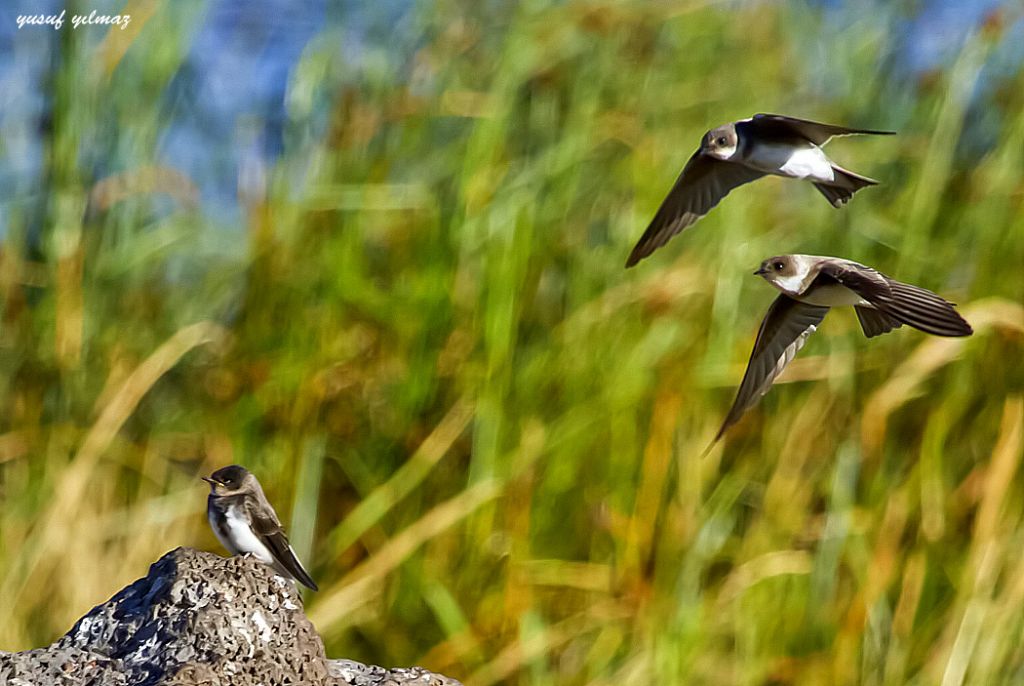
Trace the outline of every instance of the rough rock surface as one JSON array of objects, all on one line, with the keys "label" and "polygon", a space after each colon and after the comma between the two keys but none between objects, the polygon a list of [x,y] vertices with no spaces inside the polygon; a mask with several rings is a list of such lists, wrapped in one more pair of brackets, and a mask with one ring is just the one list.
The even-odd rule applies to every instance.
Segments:
[{"label": "rough rock surface", "polygon": [[148,574],[81,618],[67,634],[49,647],[17,653],[0,653],[0,686],[155,686],[159,685],[266,686],[307,684],[319,686],[461,686],[454,680],[417,668],[387,670],[350,661],[326,659],[322,641],[302,611],[302,600],[292,585],[255,560],[243,557],[226,558],[186,548],[177,548],[152,565]]}]

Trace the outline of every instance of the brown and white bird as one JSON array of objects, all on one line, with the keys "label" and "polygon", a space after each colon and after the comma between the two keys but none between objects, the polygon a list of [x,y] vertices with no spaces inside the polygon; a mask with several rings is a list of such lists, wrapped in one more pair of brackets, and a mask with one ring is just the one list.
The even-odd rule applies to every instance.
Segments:
[{"label": "brown and white bird", "polygon": [[878,182],[840,167],[827,157],[821,149],[832,137],[854,134],[890,135],[895,132],[844,127],[774,114],[757,114],[750,118],[724,125],[707,132],[702,139],[699,149],[692,155],[626,262],[626,268],[631,267],[663,245],[672,237],[702,218],[734,188],[767,175],[809,180],[832,205],[838,208],[850,200],[855,192]]},{"label": "brown and white bird", "polygon": [[764,261],[754,274],[760,276],[781,292],[769,308],[761,324],[746,371],[733,404],[713,442],[717,442],[728,429],[769,390],[774,381],[792,360],[832,307],[853,306],[864,334],[869,338],[888,332],[905,324],[930,334],[951,337],[970,336],[973,332],[971,326],[959,315],[952,304],[929,290],[894,280],[872,268],[841,258],[793,254],[773,257]]},{"label": "brown and white bird", "polygon": [[315,591],[319,588],[299,561],[286,536],[275,511],[267,499],[256,477],[242,466],[232,465],[217,470],[209,477],[202,477],[210,486],[207,513],[209,522],[217,538],[232,555],[250,554],[285,578],[294,579]]}]

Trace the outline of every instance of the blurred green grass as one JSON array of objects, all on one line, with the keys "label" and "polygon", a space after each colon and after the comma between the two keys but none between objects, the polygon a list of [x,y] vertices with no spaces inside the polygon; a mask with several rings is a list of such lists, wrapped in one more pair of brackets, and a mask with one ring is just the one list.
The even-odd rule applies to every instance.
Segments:
[{"label": "blurred green grass", "polygon": [[[966,43],[954,65],[901,90],[884,78],[882,58],[898,31],[897,15],[865,18],[824,45],[822,15],[803,4],[524,2],[494,8],[441,0],[418,6],[423,40],[411,53],[370,45],[361,71],[335,61],[330,33],[311,43],[291,78],[285,155],[270,171],[266,196],[247,196],[244,233],[205,215],[189,180],[159,165],[154,149],[164,115],[158,98],[180,63],[196,18],[166,3],[95,48],[63,33],[65,59],[53,75],[54,127],[46,146],[46,197],[46,223],[37,247],[25,212],[13,207],[1,255],[0,648],[14,650],[46,644],[177,544],[220,550],[205,524],[202,474],[233,461],[257,472],[322,588],[307,605],[332,654],[388,665],[421,663],[471,684],[800,684],[1017,683],[1024,669],[1019,637],[1024,629],[1024,491],[1015,475],[1024,449],[1024,241],[1024,69],[986,103],[997,146],[968,166],[957,153],[974,84],[1002,29],[995,19]],[[977,331],[969,340],[937,340],[908,329],[866,342],[847,313],[832,313],[775,390],[705,458],[698,458],[727,410],[772,291],[748,274],[762,258],[781,252],[836,253],[955,299]],[[897,139],[837,139],[829,150],[842,164],[885,181],[836,212],[809,187],[768,179],[731,196],[702,222],[631,271],[622,262],[704,130],[759,110],[901,131]],[[136,166],[105,180],[88,178],[79,151],[114,145]],[[328,135],[312,137],[311,92],[333,102]],[[179,209],[165,217],[152,211],[159,194],[170,194]]]}]

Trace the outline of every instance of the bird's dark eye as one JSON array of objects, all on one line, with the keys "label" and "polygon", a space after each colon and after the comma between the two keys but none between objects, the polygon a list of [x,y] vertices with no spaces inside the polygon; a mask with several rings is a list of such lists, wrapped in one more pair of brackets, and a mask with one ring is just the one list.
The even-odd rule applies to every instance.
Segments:
[{"label": "bird's dark eye", "polygon": [[719,137],[717,140],[717,144],[721,146],[725,146],[727,142],[726,138],[724,137]]},{"label": "bird's dark eye", "polygon": [[784,264],[781,262],[777,262],[773,265],[775,269],[780,271],[784,268]]}]

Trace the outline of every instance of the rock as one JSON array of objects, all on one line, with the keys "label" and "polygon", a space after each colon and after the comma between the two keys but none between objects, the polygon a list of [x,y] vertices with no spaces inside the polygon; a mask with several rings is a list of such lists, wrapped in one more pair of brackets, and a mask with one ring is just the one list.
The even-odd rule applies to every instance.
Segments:
[{"label": "rock", "polygon": [[151,567],[149,573],[82,617],[68,633],[49,647],[16,653],[0,653],[0,686],[122,686],[193,685],[267,686],[302,684],[329,686],[461,686],[458,681],[417,668],[388,670],[347,660],[328,660],[321,639],[302,611],[302,600],[292,584],[250,557],[225,558],[183,547],[167,553]]}]

